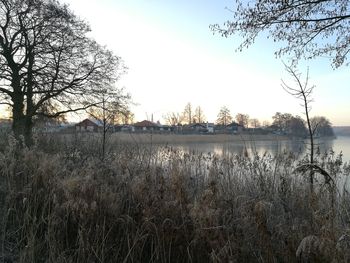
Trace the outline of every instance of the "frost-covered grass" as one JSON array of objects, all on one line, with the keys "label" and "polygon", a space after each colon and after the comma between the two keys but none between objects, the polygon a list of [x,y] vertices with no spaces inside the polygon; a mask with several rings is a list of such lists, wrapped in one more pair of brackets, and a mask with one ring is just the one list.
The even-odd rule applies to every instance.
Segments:
[{"label": "frost-covered grass", "polygon": [[[102,162],[97,139],[75,138],[66,142],[53,138],[38,141],[33,149],[18,148],[18,143],[10,138],[0,153],[1,250],[0,261],[13,262],[297,262],[296,253],[302,238],[312,235],[328,242],[329,249],[322,249],[316,257],[326,261],[330,258],[340,261],[345,254],[336,249],[336,241],[348,230],[350,221],[350,195],[344,187],[350,168],[343,164],[341,158],[332,152],[317,156],[318,164],[329,173],[338,184],[325,183],[323,176],[317,176],[314,195],[309,193],[307,176],[294,171],[305,160],[297,160],[293,154],[285,153],[275,157],[268,155],[245,155],[219,156],[208,154],[183,153],[167,147],[158,148],[131,143],[110,145],[106,158]],[[305,248],[313,239],[309,238],[302,244]]]}]

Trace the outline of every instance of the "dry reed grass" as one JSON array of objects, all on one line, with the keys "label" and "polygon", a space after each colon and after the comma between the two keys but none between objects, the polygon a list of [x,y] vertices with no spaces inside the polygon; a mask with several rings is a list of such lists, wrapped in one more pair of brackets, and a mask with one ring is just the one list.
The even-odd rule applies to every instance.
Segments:
[{"label": "dry reed grass", "polygon": [[[0,152],[0,197],[2,218],[1,225],[1,261],[6,262],[212,262],[296,262],[307,251],[315,251],[324,258],[330,258],[345,262],[348,258],[349,244],[345,235],[349,226],[350,196],[347,189],[324,184],[321,176],[312,197],[308,191],[307,179],[294,169],[304,163],[287,152],[275,157],[268,154],[247,156],[236,155],[220,157],[212,154],[183,153],[169,148],[156,148],[150,145],[143,147],[138,144],[119,144],[111,146],[105,159],[101,161],[98,141],[78,137],[68,142],[57,141],[53,138],[38,140],[34,148],[18,150],[18,142],[10,138],[4,150]],[[318,156],[318,165],[329,172],[337,183],[349,175],[350,168],[342,164],[341,157],[331,153]],[[321,249],[322,239],[335,245],[329,250]]]}]

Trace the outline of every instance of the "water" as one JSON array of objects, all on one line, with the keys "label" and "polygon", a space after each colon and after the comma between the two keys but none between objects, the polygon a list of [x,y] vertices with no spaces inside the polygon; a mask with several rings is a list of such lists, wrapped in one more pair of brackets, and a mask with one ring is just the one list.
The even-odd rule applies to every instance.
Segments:
[{"label": "water", "polygon": [[350,162],[350,136],[338,136],[337,139],[333,140],[332,149],[337,153],[342,152],[343,154],[343,160],[349,162]]},{"label": "water", "polygon": [[[301,156],[308,150],[310,145],[307,140],[287,140],[283,141],[239,141],[220,143],[189,143],[172,145],[172,147],[186,152],[191,151],[202,153],[214,153],[219,155],[234,154],[241,154],[246,151],[247,153],[255,152],[262,154],[266,152],[270,153],[274,155],[286,151],[294,153]],[[343,161],[350,162],[350,137],[344,136],[340,136],[335,139],[324,139],[316,141],[316,150],[322,153],[332,149],[336,154],[343,153]]]}]

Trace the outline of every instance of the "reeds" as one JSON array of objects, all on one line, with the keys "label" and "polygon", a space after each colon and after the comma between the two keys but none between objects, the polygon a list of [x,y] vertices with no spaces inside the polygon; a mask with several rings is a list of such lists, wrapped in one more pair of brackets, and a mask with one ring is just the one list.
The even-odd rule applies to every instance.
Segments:
[{"label": "reeds", "polygon": [[350,170],[335,153],[318,154],[316,163],[330,174],[337,184],[332,188],[320,178],[315,187],[312,206],[309,202],[310,194],[306,178],[294,169],[303,163],[292,154],[286,152],[277,156],[265,155],[242,155],[218,156],[211,154],[185,153],[167,147],[143,146],[136,144],[110,144],[105,160],[101,160],[96,138],[76,137],[68,141],[47,140],[41,139],[36,142],[36,147],[18,152],[15,140],[11,139],[0,155],[1,246],[1,260],[7,262],[296,262],[298,246],[305,237],[313,236],[334,244],[334,249],[327,250],[327,258],[345,260],[344,253],[337,252],[340,246],[346,247],[345,237],[337,246],[338,240],[344,235],[349,227],[350,194],[344,185]]}]

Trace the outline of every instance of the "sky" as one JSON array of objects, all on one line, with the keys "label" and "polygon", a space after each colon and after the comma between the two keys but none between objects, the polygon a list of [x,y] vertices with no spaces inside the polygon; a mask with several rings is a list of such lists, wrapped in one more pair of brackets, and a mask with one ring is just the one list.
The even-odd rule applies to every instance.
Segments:
[{"label": "sky", "polygon": [[[240,52],[235,51],[241,40],[238,36],[224,38],[210,31],[209,24],[221,24],[230,18],[232,14],[226,7],[233,8],[235,1],[229,0],[60,0],[68,4],[75,14],[90,24],[92,30],[90,36],[122,58],[129,70],[120,80],[118,84],[123,87],[130,93],[135,104],[131,107],[137,121],[153,117],[154,121],[163,121],[163,116],[171,112],[181,112],[189,101],[193,107],[201,106],[209,122],[215,122],[220,108],[227,105],[234,117],[237,113],[247,114],[252,118],[271,121],[271,117],[277,112],[287,112],[297,115],[303,116],[303,110],[299,101],[285,92],[281,86],[281,80],[292,84],[293,82],[286,73],[281,59],[275,57],[274,52],[279,46],[262,36],[249,48]],[[329,118],[334,125],[350,125],[350,90],[347,86],[349,75],[347,66],[333,71],[328,60],[319,58],[299,65],[299,70],[304,73],[309,66],[310,82],[315,85],[311,116],[321,115]]]}]

